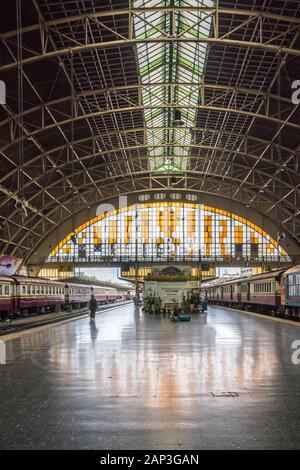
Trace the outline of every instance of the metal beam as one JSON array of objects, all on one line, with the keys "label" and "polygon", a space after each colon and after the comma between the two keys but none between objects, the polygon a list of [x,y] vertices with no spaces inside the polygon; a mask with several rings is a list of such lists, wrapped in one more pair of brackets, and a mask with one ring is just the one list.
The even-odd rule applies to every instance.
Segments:
[{"label": "metal beam", "polygon": [[[165,7],[129,8],[131,9],[122,8],[96,11],[82,14],[59,18],[28,26],[22,28],[22,33],[25,34],[41,30],[41,29],[47,30],[52,27],[67,24],[75,23],[79,21],[85,22],[87,20],[91,20],[99,18],[105,18],[123,16],[130,16],[153,13],[169,13],[171,12],[176,13],[191,12],[199,15],[203,13],[210,15],[221,14],[246,18],[267,19],[273,21],[300,25],[300,18],[298,17],[286,15],[267,12],[235,8],[209,7],[201,6],[193,7],[195,6],[167,6]],[[11,38],[17,35],[17,30],[14,30],[0,34],[0,40]]]},{"label": "metal beam", "polygon": [[[107,185],[112,184],[123,184],[129,181],[130,183],[133,175],[137,181],[141,177],[142,179],[146,178],[158,180],[160,179],[165,180],[169,179],[167,175],[156,174],[153,176],[152,172],[143,170],[144,171],[139,171],[121,175],[119,177],[115,176],[106,177],[95,181],[97,185],[100,185],[102,189]],[[202,180],[198,177],[204,174],[204,172],[200,172],[185,170],[177,175],[177,178],[183,177],[183,179],[187,180],[187,178],[194,178],[198,182]],[[221,178],[227,181],[233,181],[237,183],[242,181],[238,178],[232,178],[232,176],[226,176],[212,173],[208,176],[217,180]],[[250,192],[255,194],[255,190],[252,189],[254,185],[247,181],[245,184]],[[89,189],[89,185],[85,185],[82,187],[78,187],[79,190],[82,190],[82,194],[88,193]],[[47,213],[50,215],[57,210],[57,206],[51,209],[51,206],[46,206]],[[173,187],[168,186],[163,188],[165,190],[170,189],[181,191],[185,187]],[[112,198],[119,195],[115,188],[116,193],[110,194],[111,199]],[[13,241],[18,235],[21,230],[19,230],[14,234]],[[66,196],[64,194],[62,197],[58,198],[59,200],[64,198]],[[243,203],[245,204],[248,202],[244,200]],[[35,225],[31,226],[34,230]],[[31,223],[29,219],[27,223]],[[23,241],[23,238],[20,240]],[[265,193],[263,196],[265,197]]]},{"label": "metal beam", "polygon": [[[190,38],[181,37],[177,38],[165,37],[153,38],[140,39],[136,38],[132,39],[120,39],[109,41],[98,42],[71,47],[34,55],[30,57],[26,57],[22,62],[24,67],[37,63],[44,60],[49,60],[70,54],[70,52],[76,54],[87,51],[112,48],[117,48],[132,45],[145,44],[160,44],[173,42],[184,43],[195,43],[214,44],[223,46],[242,47],[260,50],[275,54],[286,54],[291,56],[300,57],[300,49],[294,49],[286,47],[278,46],[267,43],[267,44],[255,42],[238,40],[224,39],[210,37]],[[0,66],[0,74],[17,68],[17,63],[11,63]]]},{"label": "metal beam", "polygon": [[[266,158],[260,158],[260,156],[238,150],[234,150],[218,147],[202,145],[191,145],[191,148],[199,149],[203,149],[228,153],[235,155],[239,155],[256,160],[259,159],[267,164],[271,164],[277,168],[276,173],[273,174],[273,179],[278,182],[292,189],[292,185],[276,177],[281,171],[282,166],[275,161],[273,162]],[[166,147],[175,148],[185,147],[184,145],[170,144],[166,144],[162,145],[157,145],[153,146],[143,145],[121,148],[117,148],[102,152],[101,153],[87,154],[81,157],[78,157],[81,162],[96,157],[100,155],[102,157],[111,154],[125,151],[128,152],[136,151],[141,149]],[[51,174],[53,171],[52,169],[38,175],[36,178],[31,178],[31,180],[25,184],[24,189],[29,188],[32,183],[35,183],[46,176]],[[138,163],[144,160],[146,164],[146,170],[148,167],[148,161],[149,155],[144,156],[130,157],[130,163]],[[107,162],[103,161],[102,163],[87,169],[95,171],[108,168],[110,163],[113,165],[116,162]],[[66,166],[71,165],[71,161],[65,162],[56,166],[56,171],[63,170]],[[247,166],[240,163],[235,163],[236,167],[235,170],[242,169],[246,171],[252,166]],[[268,178],[270,175],[265,170],[256,169],[257,174],[260,174]],[[199,159],[199,155],[189,157],[189,162],[198,161]],[[61,173],[62,178],[61,180],[57,179],[53,184],[55,186],[65,179]],[[118,158],[118,164],[126,162],[128,159],[124,158]],[[0,202],[0,208],[8,202],[9,198]],[[75,177],[79,176],[82,170],[78,170],[74,174]],[[293,174],[294,170],[286,167],[286,171]],[[114,174],[115,178],[122,176],[123,173],[119,174]],[[190,170],[197,171],[197,168],[191,166]],[[46,189],[51,189],[52,185],[48,185]],[[5,179],[10,178],[8,174]],[[158,173],[152,170],[153,174]],[[35,197],[40,193],[36,193],[34,197]],[[258,190],[260,187],[258,184],[257,186]]]},{"label": "metal beam", "polygon": [[[244,94],[256,97],[261,97],[267,100],[278,100],[293,106],[291,98],[282,97],[271,93],[249,88],[225,85],[200,83],[182,82],[170,83],[158,82],[156,83],[143,83],[131,85],[115,86],[107,88],[101,88],[75,92],[75,99],[78,100],[91,96],[96,96],[125,91],[138,91],[141,89],[160,87],[174,88],[172,87],[186,87],[193,88],[202,94],[207,90],[215,90],[227,92],[231,92],[234,94]],[[73,97],[69,95],[37,105],[27,109],[23,113],[24,117],[51,107],[69,102]],[[15,113],[12,117],[5,119],[0,122],[0,127],[8,124],[13,120],[19,118],[19,114]],[[118,95],[118,98],[126,100],[126,96]],[[214,102],[223,97],[223,94],[222,96],[214,98]],[[59,114],[64,114],[60,109]],[[162,103],[162,108],[164,107]]]},{"label": "metal beam", "polygon": [[[265,120],[278,125],[283,125],[299,131],[300,127],[300,123],[285,121],[281,119],[263,114],[257,114],[253,112],[245,110],[232,108],[224,108],[215,106],[198,104],[198,105],[183,106],[179,105],[176,106],[177,109],[187,109],[208,110],[223,113],[228,113]],[[108,109],[77,116],[73,120],[75,122],[79,122],[85,119],[95,118],[116,113],[125,113],[148,109],[159,109],[164,108],[173,110],[174,106],[169,104],[164,106],[146,106],[142,105]],[[62,121],[42,127],[31,132],[24,138],[29,138],[37,135],[43,132],[46,132],[55,128],[70,124],[71,120],[73,119],[69,118]],[[19,142],[19,139],[15,139],[12,143],[7,144],[0,149],[0,152],[5,152],[6,149]]]},{"label": "metal beam", "polygon": [[[121,190],[118,194],[112,195],[110,191],[105,198],[100,202],[105,202],[112,199],[113,197],[126,195],[130,196],[144,192],[151,192],[149,193],[159,192],[159,188],[155,187],[156,188],[147,187],[149,188],[143,190],[139,189],[135,190],[129,187],[127,190]],[[189,192],[196,193],[204,195],[220,196],[220,194],[213,191],[202,191],[194,187],[192,188],[187,187],[179,189],[175,189],[169,187],[164,190],[171,190],[185,193]],[[41,243],[56,229],[52,228],[49,232],[42,234],[39,239],[39,243]],[[295,234],[291,232],[287,229],[283,227],[289,235],[299,243],[300,243],[300,237],[295,237]],[[59,225],[60,225],[67,221],[70,217],[70,215],[67,215],[59,221]],[[33,248],[31,252],[25,260],[26,264],[30,258],[35,251]],[[231,198],[225,194],[222,194],[222,198],[227,199],[230,205]],[[278,225],[277,220],[269,216],[265,216],[274,222]],[[82,211],[85,207],[80,207],[76,212],[76,214]],[[246,204],[246,201],[242,200],[241,199],[240,203]],[[257,210],[254,206],[253,210]],[[94,203],[98,203],[95,200]],[[261,215],[264,216],[264,214]]]}]

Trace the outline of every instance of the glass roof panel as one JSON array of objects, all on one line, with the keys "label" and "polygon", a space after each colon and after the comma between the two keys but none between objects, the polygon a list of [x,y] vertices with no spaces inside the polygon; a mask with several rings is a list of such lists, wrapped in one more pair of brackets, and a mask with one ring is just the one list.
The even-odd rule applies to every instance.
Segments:
[{"label": "glass roof panel", "polygon": [[[188,165],[192,136],[189,129],[195,125],[197,111],[195,107],[199,101],[199,90],[198,86],[203,76],[207,46],[203,44],[190,42],[188,40],[208,36],[211,28],[211,17],[203,12],[190,11],[189,7],[213,6],[212,0],[134,0],[133,7],[146,9],[134,17],[134,24],[135,36],[139,39],[172,37],[172,41],[157,43],[139,43],[137,47],[137,54],[141,83],[149,86],[142,87],[142,94],[143,104],[147,107],[144,111],[150,168],[154,171],[178,171],[186,169]],[[174,116],[176,108],[181,110],[182,127],[174,127]],[[154,7],[173,7],[184,7],[179,11],[147,11]],[[176,37],[184,37],[187,41],[181,42],[176,41]]]}]

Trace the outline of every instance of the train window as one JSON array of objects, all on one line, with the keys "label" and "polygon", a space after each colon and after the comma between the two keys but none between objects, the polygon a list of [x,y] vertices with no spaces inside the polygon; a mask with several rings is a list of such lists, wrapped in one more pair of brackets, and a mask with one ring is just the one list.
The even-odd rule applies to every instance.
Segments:
[{"label": "train window", "polygon": [[5,285],[4,291],[4,295],[9,295],[10,294],[10,290],[8,285]]},{"label": "train window", "polygon": [[22,294],[25,294],[26,292],[26,287],[24,284],[22,287]]},{"label": "train window", "polygon": [[0,294],[1,296],[3,291],[3,287],[1,284],[0,286]]},{"label": "train window", "polygon": [[296,280],[296,285],[300,285],[300,274],[298,274],[295,276]]},{"label": "train window", "polygon": [[30,295],[30,286],[31,285],[27,284],[27,295]]}]

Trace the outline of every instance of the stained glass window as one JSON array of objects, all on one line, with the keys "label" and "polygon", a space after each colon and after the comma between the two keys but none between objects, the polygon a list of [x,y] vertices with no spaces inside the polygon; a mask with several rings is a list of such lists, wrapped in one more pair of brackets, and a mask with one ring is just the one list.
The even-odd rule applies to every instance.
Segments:
[{"label": "stained glass window", "polygon": [[50,254],[48,261],[104,261],[108,260],[117,261],[128,261],[137,260],[153,262],[160,261],[197,260],[210,261],[277,261],[289,261],[287,254],[283,248],[262,229],[243,218],[225,211],[199,204],[175,202],[160,202],[139,204],[107,213],[101,216],[93,218],[68,235]]}]

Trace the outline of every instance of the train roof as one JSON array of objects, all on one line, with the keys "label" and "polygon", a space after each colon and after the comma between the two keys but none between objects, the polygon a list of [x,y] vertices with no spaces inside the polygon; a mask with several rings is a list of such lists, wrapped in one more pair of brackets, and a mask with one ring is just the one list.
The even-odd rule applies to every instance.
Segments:
[{"label": "train roof", "polygon": [[59,285],[63,286],[66,284],[63,282],[54,280],[50,280],[45,278],[34,277],[17,275],[8,276],[18,282],[32,282],[37,283],[48,284]]},{"label": "train roof", "polygon": [[300,273],[300,265],[297,265],[288,269],[284,272],[284,276],[291,274],[298,273]]},{"label": "train roof", "polygon": [[[243,277],[236,278],[234,279],[226,280],[212,284],[206,287],[213,287],[215,286],[226,285],[244,283],[251,281],[261,280],[273,278],[279,278],[285,273],[286,269],[287,268],[282,268],[282,269],[271,271],[265,273]],[[300,272],[300,266],[298,266],[299,270]]]},{"label": "train roof", "polygon": [[[282,269],[271,271],[269,271],[265,273],[254,275],[250,276],[248,279],[252,280],[250,281],[257,280],[273,278],[280,278],[284,272],[285,272],[286,268],[282,268]],[[243,279],[240,279],[240,281],[243,281]],[[246,278],[245,280],[247,280]]]},{"label": "train roof", "polygon": [[81,288],[98,289],[102,289],[106,291],[116,291],[116,289],[115,288],[103,286],[90,284],[79,283],[69,282],[65,282],[63,283],[67,286]]},{"label": "train roof", "polygon": [[11,276],[1,275],[0,278],[0,282],[5,282],[3,281],[10,282],[8,281],[12,282],[12,280]]}]

